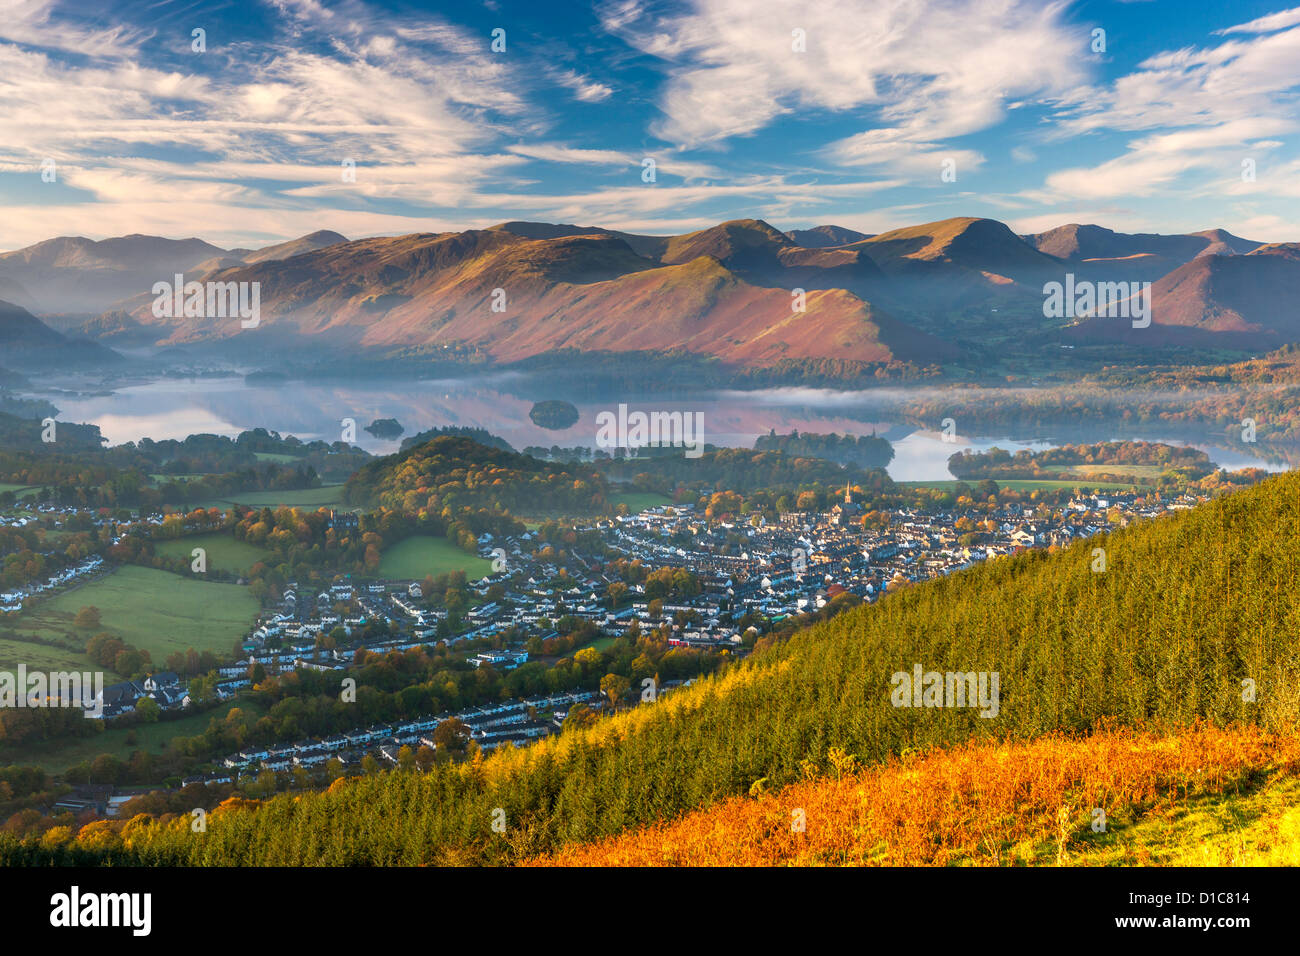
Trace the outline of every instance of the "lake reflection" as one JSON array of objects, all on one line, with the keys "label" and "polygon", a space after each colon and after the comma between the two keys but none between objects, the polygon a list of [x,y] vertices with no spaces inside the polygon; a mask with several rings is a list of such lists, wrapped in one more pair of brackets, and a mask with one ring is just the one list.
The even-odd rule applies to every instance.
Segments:
[{"label": "lake reflection", "polygon": [[[615,408],[619,399],[574,401],[581,415],[577,425],[561,431],[547,431],[533,424],[528,416],[538,382],[519,388],[522,377],[512,373],[471,379],[302,383],[248,386],[241,377],[160,380],[122,388],[111,395],[79,398],[55,396],[61,420],[97,424],[111,445],[148,438],[181,439],[198,432],[231,436],[258,426],[306,440],[340,440],[344,418],[356,420],[358,445],[377,455],[396,451],[401,440],[376,440],[362,429],[376,418],[396,418],[410,435],[436,426],[457,425],[484,428],[519,449],[529,446],[594,446],[596,413]],[[750,392],[722,391],[687,397],[652,396],[627,401],[630,410],[703,411],[707,443],[732,447],[752,447],[755,438],[769,430],[880,435],[894,443],[895,457],[888,470],[893,479],[908,481],[951,479],[946,460],[960,449],[1043,450],[1065,440],[1050,436],[1023,436],[1018,439],[958,436],[946,442],[938,431],[918,430],[889,417],[889,400],[897,401],[902,390],[863,392],[781,388]],[[1269,463],[1245,449],[1190,442],[1208,453],[1216,463],[1232,469],[1250,465],[1284,471],[1285,464]],[[1138,439],[1183,444],[1188,442],[1100,426],[1069,438],[1070,442]]]}]

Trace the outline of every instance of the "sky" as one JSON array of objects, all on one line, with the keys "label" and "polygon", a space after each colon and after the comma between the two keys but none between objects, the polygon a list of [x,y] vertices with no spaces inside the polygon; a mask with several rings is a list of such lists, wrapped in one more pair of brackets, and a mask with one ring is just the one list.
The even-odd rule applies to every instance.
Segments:
[{"label": "sky", "polygon": [[59,235],[200,237],[227,248],[261,246],[325,228],[358,237],[471,229],[520,218],[670,235],[737,218],[761,218],[783,230],[832,223],[870,233],[955,216],[996,217],[1023,234],[1081,221],[1122,231],[1176,233],[1219,227],[1260,242],[1300,239],[1300,7],[1256,0],[1077,0],[621,0],[398,2],[351,0],[74,0],[0,0],[0,249],[11,250]]}]

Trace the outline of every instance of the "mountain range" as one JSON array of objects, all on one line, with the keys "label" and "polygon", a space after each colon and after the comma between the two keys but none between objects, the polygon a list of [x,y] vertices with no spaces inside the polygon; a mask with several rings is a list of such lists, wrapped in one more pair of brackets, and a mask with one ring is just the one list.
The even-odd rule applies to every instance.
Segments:
[{"label": "mountain range", "polygon": [[[600,353],[682,350],[745,368],[817,360],[928,365],[977,360],[984,354],[1097,343],[1258,350],[1300,340],[1300,319],[1292,305],[1300,291],[1300,245],[1251,242],[1217,228],[1183,235],[1125,234],[1094,225],[1069,224],[1039,234],[1019,235],[999,221],[963,216],[869,235],[834,225],[782,232],[760,219],[735,220],[683,235],[655,236],[566,224],[507,222],[489,228],[350,240],[327,230],[258,250],[220,248],[197,238],[178,240],[136,235],[98,241],[63,236],[0,256],[0,298],[25,306],[56,328],[110,343],[174,346],[303,343],[344,354],[452,349],[505,363],[563,350]],[[1108,317],[1045,318],[1044,285],[1072,273],[1078,282],[1151,282],[1152,325],[1142,330]],[[261,320],[254,331],[229,318],[155,316],[151,288],[179,273],[188,281],[259,284]]]}]

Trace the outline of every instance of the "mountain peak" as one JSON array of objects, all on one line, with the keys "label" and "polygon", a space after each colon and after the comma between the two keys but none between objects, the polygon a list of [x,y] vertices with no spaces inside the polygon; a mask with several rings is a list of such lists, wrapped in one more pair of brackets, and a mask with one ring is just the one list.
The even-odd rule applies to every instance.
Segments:
[{"label": "mountain peak", "polygon": [[795,243],[805,248],[824,248],[841,246],[871,238],[869,234],[862,233],[840,226],[827,224],[818,226],[805,230],[790,230],[784,234]]}]

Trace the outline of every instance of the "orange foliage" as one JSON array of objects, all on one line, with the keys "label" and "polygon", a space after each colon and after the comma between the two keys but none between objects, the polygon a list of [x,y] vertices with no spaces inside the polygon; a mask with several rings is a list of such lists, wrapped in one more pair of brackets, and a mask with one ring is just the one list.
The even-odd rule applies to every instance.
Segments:
[{"label": "orange foliage", "polygon": [[[1080,739],[1055,734],[1027,743],[975,743],[906,756],[859,772],[816,777],[767,796],[758,782],[749,798],[733,798],[673,821],[592,844],[569,847],[525,865],[594,866],[950,865],[955,864],[1002,865],[1016,862],[1014,847],[1046,843],[1059,845],[1061,862],[1068,862],[1070,843],[1089,832],[1094,807],[1116,820],[1135,807],[1164,814],[1192,796],[1230,791],[1263,767],[1282,766],[1293,772],[1300,768],[1300,736],[1279,737],[1249,726],[1224,729],[1204,725],[1174,735],[1128,730],[1104,730]],[[801,814],[805,832],[796,832]]]}]

